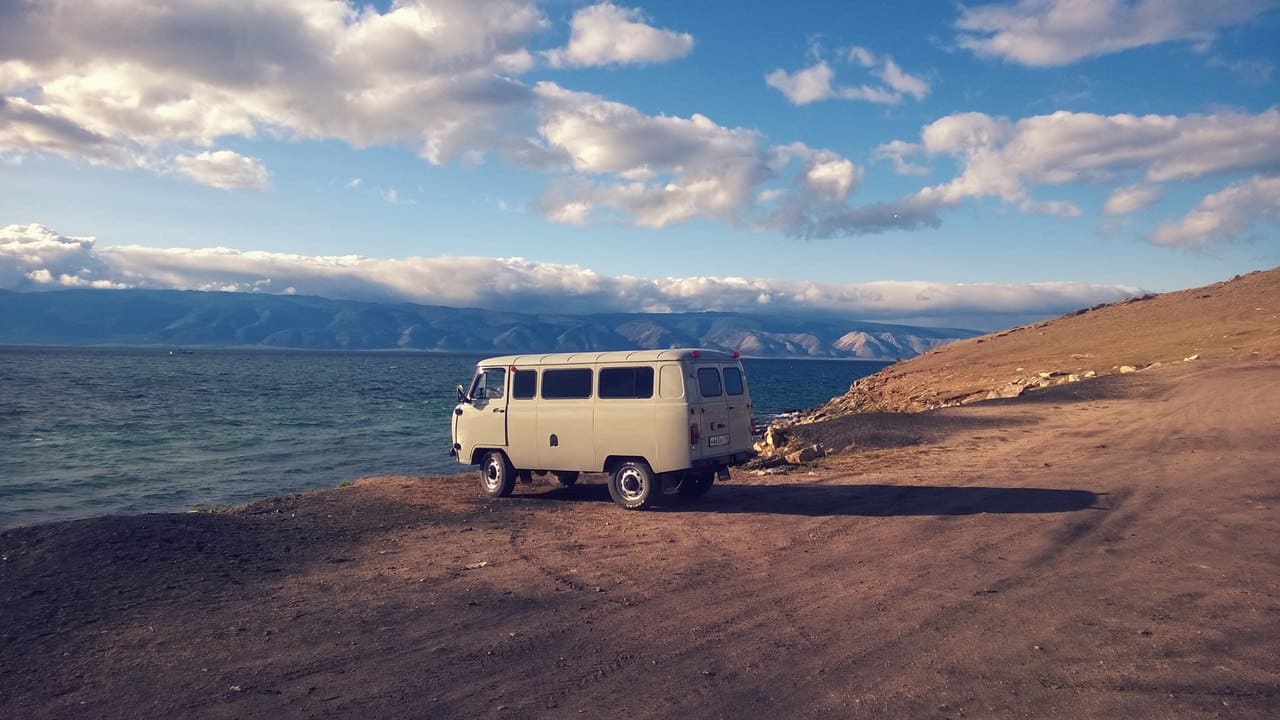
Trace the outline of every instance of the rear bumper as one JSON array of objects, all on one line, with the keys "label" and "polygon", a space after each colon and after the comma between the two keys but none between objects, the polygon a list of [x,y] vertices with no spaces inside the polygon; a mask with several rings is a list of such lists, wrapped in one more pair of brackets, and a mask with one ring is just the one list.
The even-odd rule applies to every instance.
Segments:
[{"label": "rear bumper", "polygon": [[756,453],[748,450],[732,454],[694,460],[691,466],[695,469],[713,469],[721,467],[729,467],[744,464],[754,457]]}]

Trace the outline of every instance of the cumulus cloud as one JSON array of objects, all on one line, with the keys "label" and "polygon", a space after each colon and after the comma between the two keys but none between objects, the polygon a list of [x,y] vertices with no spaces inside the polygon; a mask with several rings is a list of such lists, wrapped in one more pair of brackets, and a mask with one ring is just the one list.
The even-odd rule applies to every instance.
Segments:
[{"label": "cumulus cloud", "polygon": [[840,209],[863,176],[860,167],[838,154],[797,143],[771,146],[754,130],[724,127],[697,113],[689,118],[646,115],[629,106],[545,82],[535,88],[543,104],[538,132],[545,142],[545,152],[558,156],[575,175],[557,180],[536,205],[548,218],[569,223],[584,223],[594,212],[607,211],[623,216],[642,226],[659,228],[705,216],[749,228],[773,228],[800,235],[821,216]]},{"label": "cumulus cloud", "polygon": [[1137,287],[1064,282],[1016,284],[955,284],[924,282],[825,283],[709,276],[650,278],[603,276],[587,268],[515,258],[455,257],[384,259],[355,256],[312,256],[216,248],[194,249],[129,246],[98,248],[92,238],[62,236],[43,226],[34,224],[0,227],[0,289],[25,291],[79,286],[181,289],[315,295],[341,299],[405,302],[536,312],[616,312],[728,311],[825,314],[876,320],[953,324],[956,318],[987,318],[994,328],[1008,323],[1007,318],[1043,317],[1140,293]]},{"label": "cumulus cloud", "polygon": [[777,68],[765,76],[765,84],[778,90],[793,104],[802,105],[833,99],[860,100],[880,104],[897,105],[908,95],[918,100],[923,99],[931,88],[925,79],[906,72],[888,55],[878,56],[866,48],[854,47],[842,51],[842,57],[868,70],[881,81],[880,85],[863,84],[856,86],[837,84],[835,70],[824,60],[818,59],[813,65],[793,73]]},{"label": "cumulus cloud", "polygon": [[1280,220],[1280,177],[1255,176],[1204,198],[1195,209],[1176,222],[1161,226],[1149,237],[1150,241],[1158,245],[1193,247],[1210,245],[1239,238],[1259,223]]},{"label": "cumulus cloud", "polygon": [[[903,157],[951,156],[961,169],[951,181],[920,190],[919,198],[951,206],[969,198],[996,197],[1028,211],[1075,215],[1079,210],[1061,200],[1037,201],[1030,197],[1030,188],[1081,182],[1110,182],[1117,178],[1140,177],[1149,185],[1211,177],[1236,172],[1265,172],[1280,165],[1280,111],[1273,109],[1255,115],[1227,112],[1208,115],[1165,116],[1101,115],[1064,111],[1012,121],[979,113],[962,113],[941,118],[922,129],[920,144],[900,143],[884,151]],[[1130,190],[1113,197],[1108,204],[1112,213],[1151,199],[1152,189]]]},{"label": "cumulus cloud", "polygon": [[902,175],[927,175],[932,171],[926,166],[911,162],[908,158],[919,153],[919,146],[900,140],[893,140],[874,149],[871,157],[876,160],[890,160],[895,173]]},{"label": "cumulus cloud", "polygon": [[687,55],[693,49],[694,39],[690,34],[652,27],[644,21],[644,16],[639,10],[623,8],[607,2],[577,10],[571,22],[571,35],[566,47],[543,53],[552,67],[583,66],[600,66],[612,64],[634,64],[667,61]]},{"label": "cumulus cloud", "polygon": [[1008,62],[1037,67],[1066,65],[1082,59],[1114,53],[1133,48],[1173,41],[1188,41],[1202,44],[1213,40],[1219,30],[1248,21],[1276,6],[1271,0],[1220,0],[1212,3],[1195,0],[1019,0],[1014,3],[999,3],[963,8],[956,24],[959,44],[981,56],[1000,58]]},{"label": "cumulus cloud", "polygon": [[[165,168],[181,156],[197,158],[224,137],[266,134],[296,138],[336,138],[355,145],[406,144],[432,163],[446,162],[467,148],[492,148],[515,109],[526,109],[531,99],[528,87],[511,78],[534,66],[528,39],[547,24],[531,0],[396,2],[386,13],[336,0],[288,0],[226,4],[202,0],[182,0],[161,4],[122,4],[113,0],[51,0],[0,4],[0,153],[46,152],[121,167]],[[213,159],[197,160],[195,177],[224,181],[227,174],[207,171]]]},{"label": "cumulus cloud", "polygon": [[1147,208],[1159,199],[1160,193],[1157,186],[1139,184],[1117,188],[1110,194],[1103,207],[1103,212],[1108,215],[1117,215],[1133,213]]},{"label": "cumulus cloud", "polygon": [[[429,162],[443,163],[497,149],[510,161],[552,174],[548,190],[534,206],[555,222],[586,223],[595,215],[648,227],[665,227],[701,216],[748,228],[771,228],[798,235],[843,206],[862,180],[861,169],[838,154],[797,143],[771,146],[757,131],[721,126],[705,116],[676,117],[642,114],[635,108],[545,82],[530,87],[518,78],[536,64],[527,47],[549,24],[531,0],[398,0],[385,11],[335,0],[222,3],[200,0],[122,6],[114,0],[50,0],[40,3],[0,3],[0,158],[11,161],[27,153],[50,153],[96,163],[169,172],[221,188],[264,188],[269,174],[261,162],[216,146],[225,138],[337,139],[359,147],[375,144],[407,145]],[[648,26],[636,11],[605,3],[582,9],[574,17],[573,35],[557,61],[578,64],[654,61],[687,53],[692,41],[685,35]],[[887,81],[885,93],[912,92],[911,84],[887,58],[872,58]]]},{"label": "cumulus cloud", "polygon": [[220,150],[212,152],[205,151],[195,155],[180,155],[175,158],[175,164],[178,172],[198,183],[222,189],[235,189],[240,188],[261,189],[267,186],[267,170],[257,159],[244,156],[229,150]]}]

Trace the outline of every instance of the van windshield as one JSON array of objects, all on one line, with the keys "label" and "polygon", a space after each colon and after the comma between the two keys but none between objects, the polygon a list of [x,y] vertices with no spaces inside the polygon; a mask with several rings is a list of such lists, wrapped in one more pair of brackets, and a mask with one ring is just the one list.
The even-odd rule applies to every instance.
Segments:
[{"label": "van windshield", "polygon": [[505,385],[505,368],[488,368],[480,371],[475,378],[471,389],[470,396],[473,400],[502,398]]}]

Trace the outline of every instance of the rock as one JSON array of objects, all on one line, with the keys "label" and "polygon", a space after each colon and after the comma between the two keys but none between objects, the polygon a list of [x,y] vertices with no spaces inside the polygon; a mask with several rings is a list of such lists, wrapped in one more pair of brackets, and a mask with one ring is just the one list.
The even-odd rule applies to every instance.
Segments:
[{"label": "rock", "polygon": [[1137,368],[1133,366],[1127,365],[1123,365],[1119,367],[1119,372],[1123,374],[1124,373],[1129,373],[1136,372]]},{"label": "rock", "polygon": [[759,452],[766,454],[775,454],[786,442],[786,437],[784,432],[777,426],[771,425],[766,430],[764,436]]},{"label": "rock", "polygon": [[790,464],[799,464],[812,461],[825,456],[825,450],[821,444],[814,444],[793,452],[786,455],[786,461]]},{"label": "rock", "polygon": [[1085,379],[1090,379],[1096,377],[1097,375],[1096,371],[1090,370],[1086,372],[1081,376]]},{"label": "rock", "polygon": [[1066,381],[1070,383],[1074,383],[1080,381],[1081,377],[1076,374],[1070,374],[1066,376]]},{"label": "rock", "polygon": [[1201,356],[1197,353],[1184,358],[1183,362],[1188,362],[1197,360]]},{"label": "rock", "polygon": [[1013,398],[1021,396],[1028,387],[1016,381],[1006,385],[992,390],[986,395],[986,399]]}]

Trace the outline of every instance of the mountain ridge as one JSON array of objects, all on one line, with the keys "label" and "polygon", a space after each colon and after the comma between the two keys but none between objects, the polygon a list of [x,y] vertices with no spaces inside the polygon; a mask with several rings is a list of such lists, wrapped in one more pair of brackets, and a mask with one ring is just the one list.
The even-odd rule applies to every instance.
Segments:
[{"label": "mountain ridge", "polygon": [[402,303],[378,303],[307,296],[167,290],[121,290],[73,289],[28,293],[0,292],[0,344],[225,346],[341,350],[405,349],[446,352],[555,352],[702,347],[732,351],[755,357],[895,360],[912,357],[953,340],[975,337],[976,331],[878,323],[828,317],[810,318],[729,312],[669,313],[604,313],[583,315],[515,312]]}]

